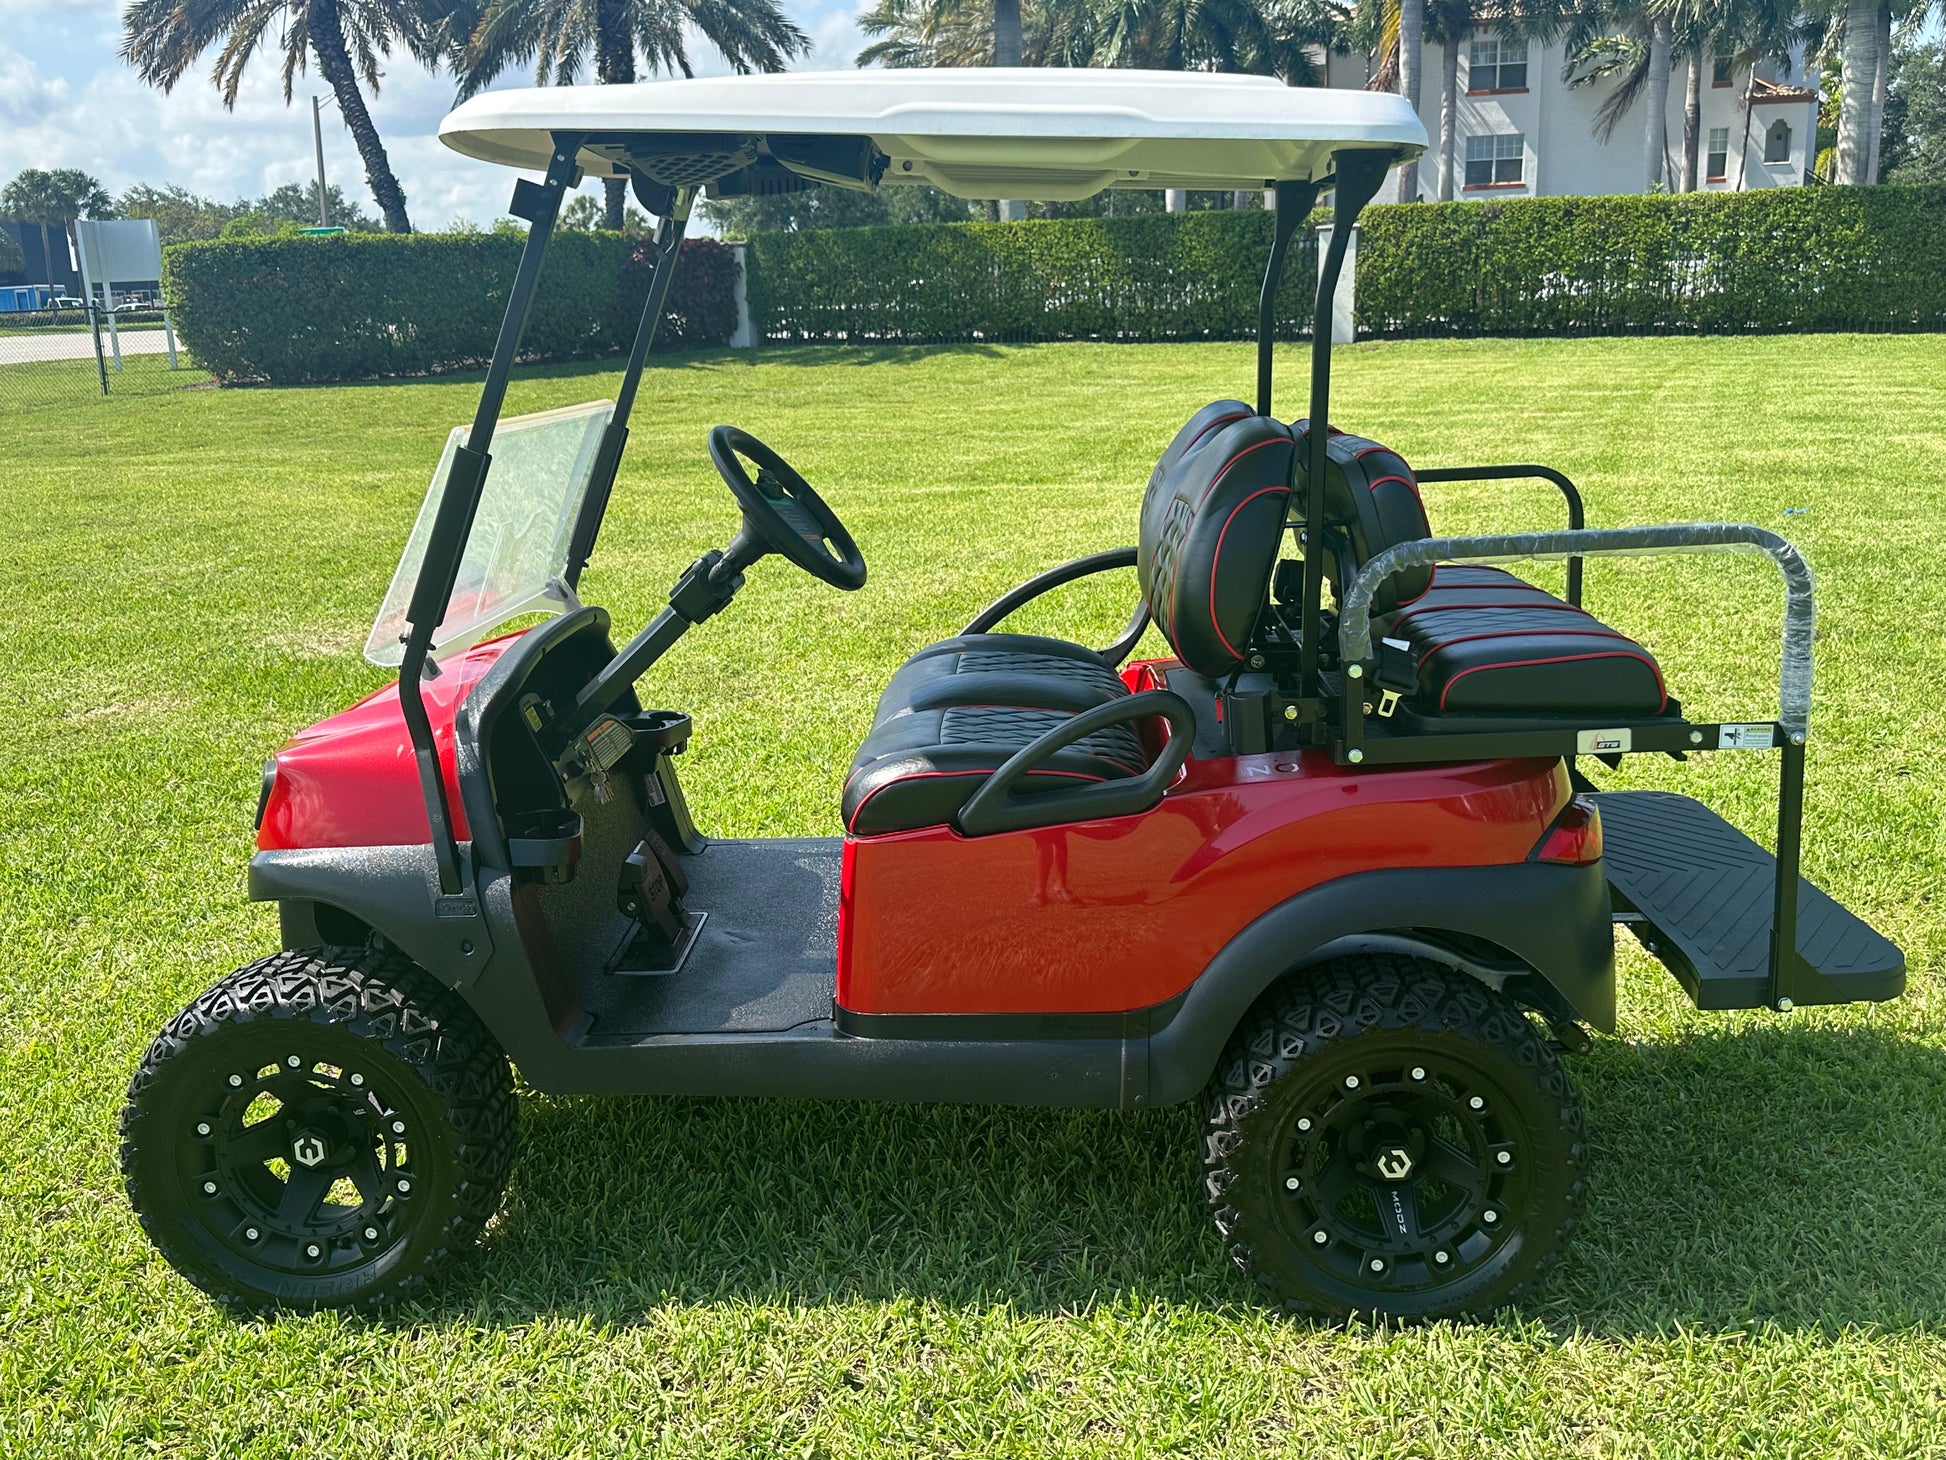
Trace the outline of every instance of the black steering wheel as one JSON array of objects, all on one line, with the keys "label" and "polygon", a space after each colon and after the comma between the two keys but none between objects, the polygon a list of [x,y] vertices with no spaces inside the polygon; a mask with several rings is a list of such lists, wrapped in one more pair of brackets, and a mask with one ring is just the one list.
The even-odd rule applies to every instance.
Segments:
[{"label": "black steering wheel", "polygon": [[[712,461],[742,509],[744,525],[726,555],[738,571],[768,550],[777,552],[816,577],[842,590],[857,590],[866,582],[867,568],[860,550],[840,520],[794,468],[766,444],[739,428],[720,424],[709,433],[709,449]],[[744,458],[759,468],[754,481],[744,466]]]}]

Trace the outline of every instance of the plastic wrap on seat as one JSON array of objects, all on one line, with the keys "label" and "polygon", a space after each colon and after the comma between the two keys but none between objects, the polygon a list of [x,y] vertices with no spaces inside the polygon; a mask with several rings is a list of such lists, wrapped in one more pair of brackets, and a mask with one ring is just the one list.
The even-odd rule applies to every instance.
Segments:
[{"label": "plastic wrap on seat", "polygon": [[1801,741],[1808,732],[1813,670],[1814,588],[1810,567],[1796,547],[1776,533],[1747,523],[1691,523],[1615,529],[1592,529],[1469,537],[1431,537],[1394,545],[1373,556],[1359,572],[1340,601],[1340,654],[1347,664],[1371,659],[1371,610],[1375,595],[1387,578],[1416,568],[1443,562],[1505,562],[1585,556],[1657,556],[1681,552],[1738,551],[1762,553],[1778,565],[1787,589],[1779,685],[1779,723],[1793,740]]}]

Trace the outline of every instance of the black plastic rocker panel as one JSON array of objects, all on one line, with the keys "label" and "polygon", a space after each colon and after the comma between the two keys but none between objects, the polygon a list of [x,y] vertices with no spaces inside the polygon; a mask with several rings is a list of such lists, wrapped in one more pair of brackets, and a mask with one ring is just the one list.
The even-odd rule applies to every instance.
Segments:
[{"label": "black plastic rocker panel", "polygon": [[[1773,1001],[1771,966],[1776,862],[1769,852],[1709,808],[1689,797],[1659,791],[1610,791],[1597,794],[1604,836],[1604,863],[1617,916],[1678,980],[1701,1010],[1763,1008]],[[1905,984],[1904,957],[1891,942],[1807,880],[1798,879],[1797,952],[1804,966],[1792,981],[1795,1003],[1834,1003],[1883,1000],[1898,996]]]}]

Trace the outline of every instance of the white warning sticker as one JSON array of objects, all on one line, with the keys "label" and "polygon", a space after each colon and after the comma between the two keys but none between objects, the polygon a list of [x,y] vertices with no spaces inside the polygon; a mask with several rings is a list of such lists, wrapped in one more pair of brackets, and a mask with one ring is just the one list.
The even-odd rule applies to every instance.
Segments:
[{"label": "white warning sticker", "polygon": [[1771,723],[1753,724],[1724,724],[1719,726],[1717,749],[1769,749],[1774,747],[1775,726]]},{"label": "white warning sticker", "polygon": [[1577,751],[1581,754],[1604,754],[1629,752],[1632,746],[1632,731],[1627,728],[1580,731],[1578,735]]}]

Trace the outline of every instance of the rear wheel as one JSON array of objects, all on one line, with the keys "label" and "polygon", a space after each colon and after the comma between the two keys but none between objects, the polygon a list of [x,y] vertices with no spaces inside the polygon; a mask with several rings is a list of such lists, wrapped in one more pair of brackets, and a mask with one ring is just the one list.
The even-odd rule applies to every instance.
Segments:
[{"label": "rear wheel", "polygon": [[1305,1313],[1428,1317],[1489,1311],[1512,1298],[1554,1262],[1584,1208],[1586,1155],[1579,1104],[1554,1053],[1513,1001],[1463,974],[1403,957],[1371,956],[1326,964],[1276,989],[1253,1011],[1228,1048],[1206,1098],[1205,1185],[1218,1230],[1234,1260],[1286,1308]]},{"label": "rear wheel", "polygon": [[130,1199],[147,1233],[174,1267],[212,1296],[243,1309],[379,1306],[414,1291],[481,1231],[503,1193],[515,1148],[516,1104],[507,1059],[463,1000],[403,959],[348,948],[274,954],[229,975],[176,1017],[151,1046],[130,1087],[121,1122],[121,1163]]}]

